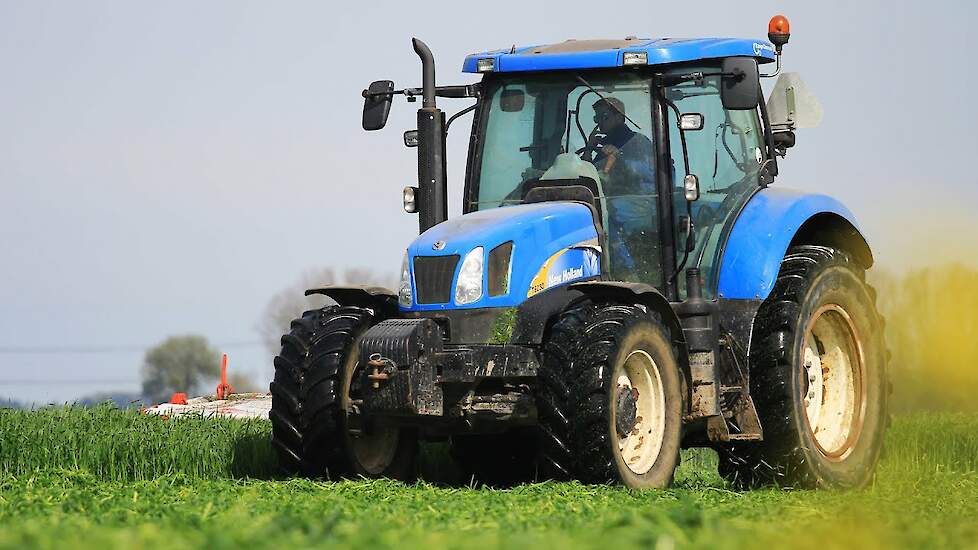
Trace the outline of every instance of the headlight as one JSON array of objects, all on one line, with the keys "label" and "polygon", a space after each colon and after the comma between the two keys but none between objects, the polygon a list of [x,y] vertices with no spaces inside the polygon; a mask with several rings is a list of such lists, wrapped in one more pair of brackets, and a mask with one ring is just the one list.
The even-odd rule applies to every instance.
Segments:
[{"label": "headlight", "polygon": [[413,303],[413,298],[409,265],[409,257],[407,252],[405,252],[402,263],[400,288],[399,286],[398,299],[400,306],[407,308],[411,307]]},{"label": "headlight", "polygon": [[465,256],[459,273],[455,290],[455,302],[458,306],[472,303],[480,299],[483,293],[483,259],[484,251],[483,247],[477,247],[471,251]]}]

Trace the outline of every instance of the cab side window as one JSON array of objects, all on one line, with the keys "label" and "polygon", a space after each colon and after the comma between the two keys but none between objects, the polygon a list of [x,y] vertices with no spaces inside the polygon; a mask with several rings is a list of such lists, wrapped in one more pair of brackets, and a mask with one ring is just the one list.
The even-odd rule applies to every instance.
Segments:
[{"label": "cab side window", "polygon": [[[700,82],[689,82],[665,90],[667,97],[675,103],[680,113],[701,113],[705,119],[702,130],[685,132],[690,172],[698,176],[700,184],[700,199],[692,204],[692,218],[696,237],[695,248],[687,254],[685,267],[699,266],[704,280],[703,296],[709,299],[714,297],[717,281],[722,240],[741,205],[757,186],[760,168],[765,159],[760,123],[756,111],[734,111],[723,109],[720,97],[720,77],[709,77]],[[676,113],[670,109],[670,140],[675,184],[673,198],[677,227],[677,265],[684,260],[686,235],[682,230],[681,218],[688,214],[683,187],[685,169],[679,131],[677,127]],[[686,68],[677,71],[685,73],[693,71],[716,72],[716,67]],[[685,277],[677,276],[680,296],[685,297]]]}]

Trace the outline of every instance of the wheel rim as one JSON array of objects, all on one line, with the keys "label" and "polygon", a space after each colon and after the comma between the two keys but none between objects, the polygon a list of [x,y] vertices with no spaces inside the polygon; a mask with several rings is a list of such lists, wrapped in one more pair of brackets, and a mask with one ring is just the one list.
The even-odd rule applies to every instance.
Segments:
[{"label": "wheel rim", "polygon": [[[388,468],[393,461],[396,453],[399,439],[399,429],[395,427],[387,427],[365,426],[361,430],[354,432],[349,429],[349,422],[344,418],[344,430],[351,457],[366,473],[373,475],[380,475]],[[360,363],[355,363],[353,368],[348,369],[344,384],[341,402],[345,416],[360,412],[357,403],[362,403],[362,395],[352,385],[352,381]]]},{"label": "wheel rim", "polygon": [[806,423],[819,452],[828,459],[839,461],[849,455],[859,435],[865,410],[865,393],[863,357],[859,336],[850,316],[842,307],[836,304],[827,304],[817,310],[806,328],[803,352],[804,400]]},{"label": "wheel rim", "polygon": [[614,446],[620,459],[631,472],[638,475],[645,475],[655,463],[660,452],[665,431],[665,401],[663,385],[657,365],[648,353],[642,350],[635,350],[626,357],[625,361],[616,367],[613,377],[615,387],[611,397],[611,432],[617,441]]}]

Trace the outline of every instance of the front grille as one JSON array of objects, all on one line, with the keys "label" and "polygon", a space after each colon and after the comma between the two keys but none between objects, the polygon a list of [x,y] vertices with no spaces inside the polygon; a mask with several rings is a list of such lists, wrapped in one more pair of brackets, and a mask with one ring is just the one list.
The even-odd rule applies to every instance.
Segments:
[{"label": "front grille", "polygon": [[448,256],[418,256],[414,258],[414,276],[417,295],[417,303],[422,304],[433,304],[448,303],[451,298],[454,273],[459,260],[459,255],[450,255]]}]

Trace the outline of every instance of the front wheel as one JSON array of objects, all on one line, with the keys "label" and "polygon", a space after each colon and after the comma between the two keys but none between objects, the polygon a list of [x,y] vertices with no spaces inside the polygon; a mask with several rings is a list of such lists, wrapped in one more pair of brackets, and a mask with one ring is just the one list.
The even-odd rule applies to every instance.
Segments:
[{"label": "front wheel", "polygon": [[302,317],[292,322],[290,332],[282,337],[282,351],[275,359],[275,377],[270,386],[272,406],[269,416],[272,422],[272,442],[278,454],[281,467],[287,472],[314,477],[362,476],[407,479],[413,476],[417,444],[416,435],[409,429],[371,424],[353,428],[348,421],[360,397],[358,351],[360,337],[375,319],[369,310],[355,307],[327,307],[304,313]]},{"label": "front wheel", "polygon": [[[559,378],[567,388],[566,423],[553,422],[550,416],[541,416],[542,431],[547,434],[563,434],[562,446],[569,451],[565,456],[574,477],[589,483],[619,482],[631,488],[659,488],[671,485],[679,457],[682,428],[683,391],[682,379],[668,330],[653,314],[638,306],[626,305],[593,305],[585,303],[563,314],[552,330],[552,337],[545,350],[542,379]],[[555,349],[557,344],[562,346],[567,342],[576,342],[572,349]]]}]

